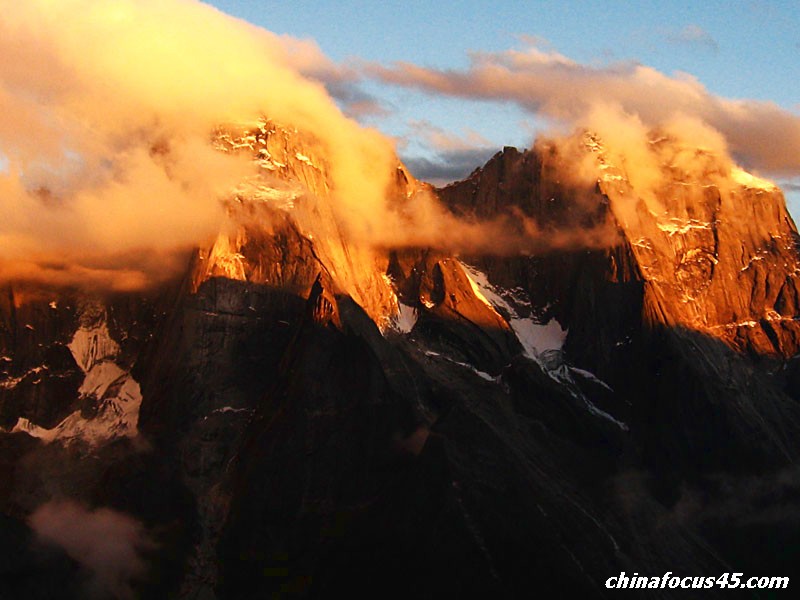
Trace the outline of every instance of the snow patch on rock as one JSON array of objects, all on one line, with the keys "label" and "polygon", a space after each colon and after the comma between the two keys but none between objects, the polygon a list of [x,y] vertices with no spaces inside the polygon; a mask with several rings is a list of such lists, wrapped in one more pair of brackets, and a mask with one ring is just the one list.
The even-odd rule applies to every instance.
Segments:
[{"label": "snow patch on rock", "polygon": [[753,175],[738,167],[734,166],[731,170],[731,177],[734,182],[744,187],[758,189],[766,191],[774,191],[778,188],[773,183],[765,179]]},{"label": "snow patch on rock", "polygon": [[[579,375],[610,390],[607,384],[588,371],[572,367],[563,362],[561,351],[568,333],[554,318],[543,324],[537,323],[531,318],[520,317],[512,305],[530,305],[513,292],[492,285],[484,273],[469,265],[461,263],[477,297],[494,309],[498,309],[508,315],[506,319],[523,348],[523,354],[528,358],[538,363],[550,378],[567,388],[570,394],[583,403],[589,413],[612,423],[624,431],[628,431],[628,426],[594,404],[581,390],[575,380],[574,375]],[[487,374],[482,374],[486,380],[492,377]],[[430,356],[436,353],[425,352]]]},{"label": "snow patch on rock", "polygon": [[87,374],[94,365],[104,360],[115,358],[119,351],[119,346],[111,337],[105,319],[99,323],[89,326],[83,325],[77,330],[68,346],[78,366]]},{"label": "snow patch on rock", "polygon": [[[41,365],[28,370],[20,377],[9,378],[2,382],[0,382],[0,388],[5,389],[12,389],[25,379],[48,369],[47,365]],[[38,384],[38,380],[33,382]],[[7,358],[6,356],[1,358]],[[10,359],[8,359],[9,363]]]},{"label": "snow patch on rock", "polygon": [[94,446],[118,437],[134,437],[138,434],[137,425],[142,396],[139,384],[129,373],[115,362],[120,350],[119,345],[111,338],[105,315],[95,306],[87,308],[78,328],[68,346],[76,362],[86,375],[78,391],[81,403],[90,406],[83,410],[75,410],[53,429],[46,429],[25,418],[19,418],[12,431],[23,431],[48,443],[56,441],[68,443],[80,440]]},{"label": "snow patch on rock", "polygon": [[661,220],[657,221],[657,225],[660,230],[666,233],[670,236],[677,234],[684,235],[694,230],[711,230],[711,224],[696,219],[682,220],[674,217],[667,220]]},{"label": "snow patch on rock", "polygon": [[398,311],[391,322],[394,329],[405,334],[410,333],[418,319],[418,310],[411,306],[398,302]]},{"label": "snow patch on rock", "polygon": [[525,354],[528,358],[535,359],[542,353],[551,350],[560,350],[565,342],[567,333],[554,318],[544,324],[536,323],[533,319],[520,317],[514,308],[503,296],[509,297],[517,304],[530,304],[528,302],[518,298],[511,291],[498,289],[489,282],[487,276],[476,268],[461,262],[462,267],[467,275],[475,295],[498,314],[498,309],[508,315],[506,319],[522,346]]},{"label": "snow patch on rock", "polygon": [[611,391],[611,388],[590,372],[582,369],[578,369],[562,363],[558,368],[547,370],[550,377],[564,385],[570,394],[576,399],[583,403],[589,413],[612,423],[623,431],[630,431],[627,424],[619,420],[609,413],[596,406],[579,388],[573,376],[573,372],[597,383]]},{"label": "snow patch on rock", "polygon": [[82,395],[86,389],[92,393],[101,391],[104,395],[98,403],[96,412],[92,417],[84,416],[80,409],[73,412],[54,428],[46,429],[35,424],[25,418],[19,418],[12,432],[24,432],[49,444],[58,441],[68,444],[79,440],[95,446],[115,438],[124,437],[134,437],[138,434],[137,423],[142,398],[139,384],[127,373],[114,364],[106,361],[101,368],[95,368],[91,377],[87,375],[87,379],[81,389]]},{"label": "snow patch on rock", "polygon": [[479,370],[472,365],[463,362],[457,361],[449,357],[433,351],[427,350],[423,353],[429,357],[433,357],[440,358],[458,366],[468,369],[486,381],[496,382],[497,378],[483,371]]},{"label": "snow patch on rock", "polygon": [[511,318],[509,323],[523,347],[526,356],[534,358],[544,352],[551,350],[560,350],[563,346],[567,336],[567,330],[563,329],[556,320],[552,319],[545,324],[537,324],[530,319]]}]

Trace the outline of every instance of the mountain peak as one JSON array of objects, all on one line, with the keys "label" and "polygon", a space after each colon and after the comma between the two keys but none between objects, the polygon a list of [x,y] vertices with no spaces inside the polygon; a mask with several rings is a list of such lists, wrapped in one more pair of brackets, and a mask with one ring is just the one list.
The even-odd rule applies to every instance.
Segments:
[{"label": "mountain peak", "polygon": [[[27,297],[13,290],[0,299],[0,447],[0,468],[6,475],[0,508],[27,516],[55,489],[93,505],[121,506],[152,527],[157,568],[145,578],[141,595],[214,594],[235,598],[311,585],[308,595],[385,595],[387,582],[408,582],[403,597],[424,588],[442,596],[505,592],[522,597],[555,573],[581,595],[591,595],[608,574],[631,569],[629,556],[646,556],[654,569],[719,571],[725,566],[708,551],[727,553],[732,537],[745,547],[752,538],[750,515],[719,533],[710,526],[675,520],[675,501],[692,485],[695,497],[730,509],[728,484],[744,486],[767,471],[779,479],[800,454],[797,361],[800,344],[800,257],[797,232],[778,189],[728,164],[724,154],[661,136],[648,142],[642,155],[621,153],[597,135],[585,132],[567,142],[541,140],[529,151],[506,147],[465,180],[435,191],[392,161],[381,200],[411,229],[432,213],[450,226],[489,237],[475,251],[458,253],[424,244],[376,244],[366,231],[348,228],[331,172],[330,151],[312,135],[265,121],[216,132],[220,150],[252,161],[255,172],[225,199],[227,216],[215,239],[196,249],[184,276],[147,297],[137,292],[95,298],[56,292]],[[530,237],[524,251],[509,251],[504,235]],[[509,550],[530,557],[532,569],[507,560]],[[768,515],[780,511],[766,499]]]},{"label": "mountain peak", "polygon": [[[798,351],[800,332],[795,316],[800,268],[797,252],[797,232],[778,187],[729,163],[725,156],[708,148],[697,148],[656,131],[647,148],[646,164],[614,151],[597,134],[585,132],[566,144],[542,140],[531,151],[499,153],[466,180],[440,190],[444,201],[457,213],[486,219],[519,210],[556,230],[586,226],[585,222],[611,219],[624,238],[626,262],[636,265],[636,277],[645,283],[644,294],[659,308],[654,312],[671,325],[682,325],[722,340],[735,349],[789,357]],[[573,153],[576,139],[583,152]]]}]

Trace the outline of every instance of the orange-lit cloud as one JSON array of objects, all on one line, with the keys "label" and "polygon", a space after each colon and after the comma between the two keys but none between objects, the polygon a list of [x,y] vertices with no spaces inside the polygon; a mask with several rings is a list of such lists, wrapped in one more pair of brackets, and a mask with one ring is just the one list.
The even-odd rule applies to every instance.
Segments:
[{"label": "orange-lit cloud", "polygon": [[396,161],[390,141],[344,117],[323,86],[302,76],[299,71],[327,74],[332,81],[349,77],[328,61],[313,43],[279,37],[193,0],[67,0],[61,1],[34,0],[5,7],[0,29],[0,203],[3,218],[0,222],[0,278],[20,277],[65,283],[89,282],[127,289],[168,273],[149,271],[154,263],[169,263],[175,252],[206,241],[216,233],[225,214],[221,200],[254,168],[248,158],[216,151],[210,135],[218,123],[253,122],[261,115],[314,134],[328,153],[336,203],[343,214],[355,215],[349,225],[363,235],[380,215],[380,203]]},{"label": "orange-lit cloud", "polygon": [[365,68],[365,74],[384,82],[458,98],[513,102],[532,113],[550,118],[555,123],[585,126],[599,107],[613,107],[650,129],[679,118],[691,118],[720,133],[736,159],[748,167],[775,175],[795,175],[800,173],[800,116],[769,102],[727,99],[713,95],[695,77],[682,73],[668,76],[650,67],[635,63],[623,63],[601,66],[581,64],[553,51],[545,51],[533,46],[524,50],[512,50],[496,53],[473,53],[470,68],[463,70],[446,70],[422,67],[407,63],[397,63],[390,66],[372,65]]},{"label": "orange-lit cloud", "polygon": [[[466,223],[452,216],[424,189],[399,201],[387,192],[395,181],[397,161],[392,140],[345,117],[326,88],[340,90],[354,110],[368,110],[369,99],[353,91],[354,71],[330,62],[313,42],[275,35],[194,0],[62,0],[33,0],[8,6],[0,23],[0,209],[0,281],[23,279],[59,285],[77,284],[123,290],[137,289],[177,272],[186,262],[186,250],[210,242],[229,215],[224,203],[242,181],[251,180],[256,168],[248,153],[219,152],[211,135],[220,124],[253,124],[262,116],[311,136],[327,167],[325,183],[321,205],[312,197],[292,214],[302,228],[320,240],[346,239],[365,248],[417,245],[462,250],[516,251],[550,245],[579,243],[580,234],[543,234],[533,222],[523,221],[508,235],[508,216],[491,223]],[[433,130],[434,141],[462,152],[466,141],[454,141]]]},{"label": "orange-lit cloud", "polygon": [[[292,214],[302,228],[320,239],[345,238],[362,247],[430,246],[457,251],[531,252],[545,247],[604,244],[606,231],[547,232],[529,220],[503,214],[491,223],[466,222],[453,216],[425,188],[399,201],[387,192],[395,181],[397,161],[393,141],[343,115],[333,96],[352,113],[381,111],[374,101],[352,85],[361,76],[359,68],[336,65],[311,41],[278,36],[194,0],[32,0],[6,7],[0,27],[0,281],[26,279],[61,285],[79,284],[123,290],[142,288],[184,268],[187,250],[211,241],[229,215],[225,203],[242,181],[251,179],[256,168],[247,153],[219,152],[211,136],[220,124],[254,124],[261,116],[311,135],[326,165],[325,212],[331,219],[313,221],[314,199]],[[468,71],[439,71],[406,64],[366,68],[375,78],[453,96],[510,100],[559,122],[593,128],[624,157],[640,192],[660,173],[645,145],[647,133],[657,126],[690,143],[712,144],[723,157],[729,149],[760,168],[794,174],[800,167],[800,127],[796,116],[768,103],[730,101],[714,97],[689,76],[668,77],[641,65],[585,67],[556,52],[534,49],[475,55]],[[444,155],[472,160],[489,154],[475,135],[457,139],[424,125],[425,135]]]}]

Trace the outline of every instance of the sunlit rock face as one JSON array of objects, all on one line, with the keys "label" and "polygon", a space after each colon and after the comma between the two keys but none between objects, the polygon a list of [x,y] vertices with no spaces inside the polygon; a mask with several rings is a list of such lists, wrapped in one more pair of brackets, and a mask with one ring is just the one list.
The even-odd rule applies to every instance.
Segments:
[{"label": "sunlit rock face", "polygon": [[[611,201],[612,210],[620,223],[645,285],[646,318],[653,322],[695,330],[720,340],[738,351],[789,358],[798,352],[800,325],[797,301],[799,268],[798,235],[780,190],[769,182],[755,177],[734,166],[727,166],[713,155],[701,150],[682,147],[666,137],[651,141],[661,162],[661,179],[651,192],[640,193],[621,169],[607,163],[598,186]],[[592,147],[598,162],[604,162],[602,147]],[[684,168],[687,154],[694,169]]]},{"label": "sunlit rock face", "polygon": [[704,469],[789,459],[797,454],[791,438],[799,420],[795,406],[781,390],[782,382],[754,367],[751,358],[775,374],[786,359],[797,354],[797,231],[778,188],[748,174],[707,151],[683,146],[663,136],[650,141],[655,165],[646,179],[614,157],[597,137],[586,133],[565,143],[545,142],[524,153],[508,147],[467,179],[440,190],[441,196],[453,209],[468,215],[515,211],[537,218],[545,234],[610,222],[617,233],[606,247],[558,249],[532,256],[468,258],[488,273],[492,284],[526,293],[532,304],[525,308],[542,323],[554,319],[568,332],[563,349],[566,360],[593,373],[613,387],[622,414],[626,414],[648,460],[666,469]]},{"label": "sunlit rock face", "polygon": [[523,153],[508,147],[466,180],[441,189],[441,196],[455,211],[483,217],[518,210],[557,231],[559,227],[582,227],[609,219],[618,231],[620,239],[608,245],[625,249],[609,264],[610,277],[640,281],[647,320],[653,324],[679,325],[719,339],[738,351],[783,357],[793,356],[798,350],[797,292],[798,286],[798,235],[780,190],[771,183],[751,175],[702,149],[688,148],[662,136],[651,141],[660,171],[656,180],[639,190],[635,178],[628,178],[624,164],[618,165],[597,137],[586,133],[580,143],[596,176],[591,186],[568,180],[580,165],[569,166],[564,150],[555,143],[540,143],[535,150]]},{"label": "sunlit rock face", "polygon": [[[332,192],[333,185],[325,150],[312,134],[280,126],[265,120],[256,127],[220,130],[216,139],[217,147],[224,152],[250,153],[259,167],[258,173],[240,185],[228,207],[230,219],[211,248],[200,250],[193,276],[194,289],[210,277],[218,276],[288,289],[307,296],[316,275],[322,270],[332,279],[337,289],[352,296],[382,327],[393,312],[392,291],[383,277],[387,259],[362,240],[352,238],[334,210]],[[398,189],[386,189],[386,195],[405,196],[414,184],[409,184],[407,178],[396,178]]]}]

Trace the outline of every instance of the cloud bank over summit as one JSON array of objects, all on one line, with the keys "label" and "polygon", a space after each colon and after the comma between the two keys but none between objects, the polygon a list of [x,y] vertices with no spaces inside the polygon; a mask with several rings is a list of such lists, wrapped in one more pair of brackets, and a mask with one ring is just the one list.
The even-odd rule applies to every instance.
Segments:
[{"label": "cloud bank over summit", "polygon": [[[256,169],[249,156],[217,151],[211,133],[222,124],[253,124],[260,116],[313,135],[323,150],[330,181],[331,208],[342,234],[355,243],[378,247],[428,245],[455,251],[516,252],[532,248],[601,243],[605,236],[545,233],[533,222],[465,222],[454,218],[424,189],[398,210],[387,196],[397,165],[394,140],[359,124],[353,117],[379,122],[392,107],[381,103],[374,86],[401,86],[440,96],[514,103],[535,117],[544,117],[563,135],[582,127],[596,131],[623,163],[635,188],[644,192],[656,186],[660,170],[648,145],[653,129],[661,129],[685,143],[709,148],[727,162],[729,153],[741,164],[774,175],[793,176],[800,172],[800,117],[771,103],[717,98],[689,75],[667,76],[643,64],[584,65],[554,51],[536,48],[473,54],[468,69],[444,70],[403,63],[380,65],[356,60],[341,64],[329,59],[313,41],[277,35],[194,0],[122,0],[111,3],[98,0],[8,2],[0,26],[0,228],[0,281],[22,280],[120,290],[140,289],[180,271],[191,248],[208,243],[219,231],[233,189]],[[491,155],[491,142],[468,130],[460,137],[420,121],[415,134],[435,152],[410,164],[415,172],[441,181],[471,170]]]},{"label": "cloud bank over summit", "polygon": [[364,235],[381,213],[375,207],[382,197],[395,161],[391,141],[345,117],[321,85],[302,76],[299,71],[327,73],[332,80],[347,79],[310,43],[279,36],[229,16],[203,3],[187,0],[124,0],[111,3],[94,0],[36,1],[6,4],[0,30],[0,197],[4,218],[0,226],[0,279],[31,279],[66,284],[77,282],[121,289],[136,288],[165,273],[164,264],[177,260],[175,251],[201,243],[216,233],[224,213],[220,200],[254,168],[250,161],[214,151],[210,134],[219,123],[253,122],[261,115],[315,134],[326,150],[337,202],[355,234]]},{"label": "cloud bank over summit", "polygon": [[[57,3],[35,0],[7,7],[0,28],[0,200],[5,218],[0,225],[0,280],[22,280],[125,290],[141,288],[179,271],[190,248],[210,242],[226,215],[224,201],[256,168],[249,156],[215,150],[212,132],[220,125],[254,124],[260,116],[312,135],[321,147],[330,181],[330,202],[340,233],[355,243],[370,246],[443,245],[451,249],[498,248],[491,238],[506,238],[502,251],[519,251],[539,229],[531,222],[509,234],[506,220],[482,224],[462,222],[452,216],[424,189],[399,208],[388,204],[397,161],[393,140],[346,117],[333,97],[351,113],[371,112],[370,97],[359,89],[356,70],[330,62],[313,42],[276,35],[193,0],[103,2],[98,0],[69,0]],[[562,236],[556,236],[548,243],[561,244]]]},{"label": "cloud bank over summit", "polygon": [[[558,127],[596,127],[600,113],[616,113],[649,129],[681,121],[703,124],[703,134],[712,129],[723,137],[735,159],[746,167],[775,176],[794,176],[800,174],[800,115],[786,110],[771,102],[727,99],[713,94],[691,75],[682,72],[668,76],[651,67],[633,62],[626,62],[598,65],[577,62],[553,50],[543,50],[531,42],[525,49],[496,52],[476,52],[471,54],[469,66],[463,69],[441,69],[400,62],[389,65],[372,64],[365,66],[364,75],[384,83],[423,91],[433,95],[472,100],[482,100],[514,103],[532,115],[545,118]],[[696,137],[698,129],[693,126],[683,132],[688,141],[706,145],[706,137]]]}]

